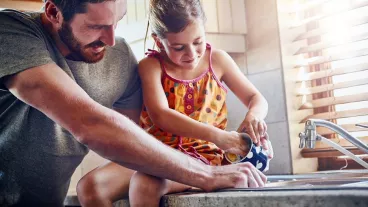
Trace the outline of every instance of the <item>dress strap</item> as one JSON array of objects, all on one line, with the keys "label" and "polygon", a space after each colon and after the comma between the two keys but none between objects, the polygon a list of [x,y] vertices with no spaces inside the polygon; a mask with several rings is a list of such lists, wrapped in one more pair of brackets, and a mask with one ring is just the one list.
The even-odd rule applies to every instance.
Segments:
[{"label": "dress strap", "polygon": [[160,52],[157,51],[157,50],[147,49],[149,50],[145,53],[148,57],[152,57],[158,59],[160,63],[162,71],[163,71],[164,75],[167,75],[166,69],[164,63],[163,65],[163,60],[161,55]]},{"label": "dress strap", "polygon": [[210,50],[209,61],[209,70],[213,78],[224,91],[227,92],[227,90],[222,83],[218,78],[215,73],[212,66],[212,48],[210,44],[208,42],[206,45],[206,48]]},{"label": "dress strap", "polygon": [[148,51],[144,54],[147,55],[149,57],[156,57],[156,58],[160,56],[160,53],[158,51],[150,49],[148,49]]}]

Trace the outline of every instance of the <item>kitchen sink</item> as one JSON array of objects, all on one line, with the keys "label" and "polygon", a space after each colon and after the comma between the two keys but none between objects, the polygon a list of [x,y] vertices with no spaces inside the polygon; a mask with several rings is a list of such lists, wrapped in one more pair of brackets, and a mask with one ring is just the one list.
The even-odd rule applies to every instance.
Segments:
[{"label": "kitchen sink", "polygon": [[292,175],[272,175],[268,176],[268,182],[265,188],[272,188],[295,187],[302,187],[306,188],[321,187],[368,187],[368,170],[342,170],[338,171],[325,171],[313,173],[306,174]]}]

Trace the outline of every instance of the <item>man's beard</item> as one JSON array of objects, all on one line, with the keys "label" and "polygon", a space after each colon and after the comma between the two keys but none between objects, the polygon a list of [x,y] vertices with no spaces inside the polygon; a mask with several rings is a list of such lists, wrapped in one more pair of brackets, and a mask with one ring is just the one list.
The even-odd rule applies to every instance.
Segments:
[{"label": "man's beard", "polygon": [[71,52],[67,57],[72,60],[77,61],[83,61],[87,63],[95,63],[103,59],[105,51],[105,49],[98,53],[90,53],[86,52],[86,49],[94,47],[102,47],[106,46],[104,43],[98,40],[91,43],[87,45],[82,47],[80,43],[74,36],[71,29],[70,25],[64,22],[63,21],[62,27],[58,32],[58,34],[61,40],[68,48]]}]

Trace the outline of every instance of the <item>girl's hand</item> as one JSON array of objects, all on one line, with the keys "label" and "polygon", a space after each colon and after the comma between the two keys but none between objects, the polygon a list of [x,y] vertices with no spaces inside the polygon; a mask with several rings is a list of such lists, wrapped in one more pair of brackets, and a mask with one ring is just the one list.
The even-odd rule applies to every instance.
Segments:
[{"label": "girl's hand", "polygon": [[267,129],[267,126],[264,120],[262,119],[260,119],[253,115],[252,113],[248,112],[244,120],[239,127],[237,131],[240,132],[238,133],[244,132],[249,134],[253,142],[258,146],[260,145],[261,136],[262,137],[264,137],[266,133]]},{"label": "girl's hand", "polygon": [[267,152],[268,158],[268,159],[272,159],[274,155],[273,148],[271,143],[269,139],[268,133],[266,131],[265,136],[264,136],[260,138],[260,142],[263,149]]}]

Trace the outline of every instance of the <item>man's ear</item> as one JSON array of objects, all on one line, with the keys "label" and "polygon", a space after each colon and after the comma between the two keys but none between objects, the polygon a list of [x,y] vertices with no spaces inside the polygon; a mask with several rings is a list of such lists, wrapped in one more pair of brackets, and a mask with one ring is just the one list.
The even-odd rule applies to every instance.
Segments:
[{"label": "man's ear", "polygon": [[63,18],[62,13],[53,2],[49,1],[47,1],[45,5],[45,15],[48,20],[54,25],[58,28],[61,28],[63,22]]}]

